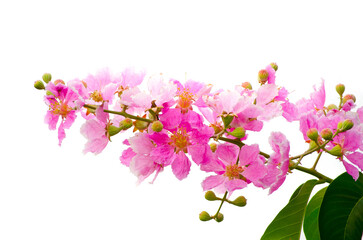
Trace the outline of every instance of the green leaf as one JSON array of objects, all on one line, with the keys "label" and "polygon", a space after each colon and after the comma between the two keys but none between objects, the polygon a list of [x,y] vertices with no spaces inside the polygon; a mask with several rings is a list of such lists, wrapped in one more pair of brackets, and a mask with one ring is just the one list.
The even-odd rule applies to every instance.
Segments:
[{"label": "green leaf", "polygon": [[327,187],[325,187],[319,191],[312,197],[307,206],[304,219],[303,226],[304,232],[307,240],[320,240],[320,236],[318,218],[320,209]]},{"label": "green leaf", "polygon": [[301,184],[294,192],[291,196],[289,202],[296,197],[299,193],[301,189],[304,184]]},{"label": "green leaf", "polygon": [[270,223],[261,239],[262,240],[299,240],[301,232],[301,228],[306,206],[310,195],[312,190],[316,184],[317,180],[309,180],[297,189],[294,193],[291,199],[287,205],[282,209],[271,223]]},{"label": "green leaf", "polygon": [[348,173],[344,173],[333,181],[327,189],[321,205],[319,216],[319,227],[321,240],[341,239],[344,240],[361,240],[363,229],[363,186],[363,174],[361,174],[356,182]]}]

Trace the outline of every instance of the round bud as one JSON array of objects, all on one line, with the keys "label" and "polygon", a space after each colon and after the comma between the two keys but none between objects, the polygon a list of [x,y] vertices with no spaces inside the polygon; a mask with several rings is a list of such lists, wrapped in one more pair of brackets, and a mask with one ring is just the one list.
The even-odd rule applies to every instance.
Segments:
[{"label": "round bud", "polygon": [[339,95],[342,96],[345,90],[345,85],[341,84],[337,84],[339,85],[336,85],[336,90]]},{"label": "round bud", "polygon": [[327,109],[329,110],[327,111],[334,110],[332,109],[338,110],[338,107],[334,104],[329,104],[331,105],[328,105]]},{"label": "round bud", "polygon": [[51,81],[52,77],[50,73],[44,73],[42,77],[42,78],[45,83],[49,83]]},{"label": "round bud", "polygon": [[207,191],[205,194],[205,199],[209,201],[212,201],[219,200],[219,197],[218,199],[213,191]]},{"label": "round bud", "polygon": [[153,131],[157,132],[161,132],[163,128],[163,124],[159,121],[155,121],[153,122],[151,127]]},{"label": "round bud", "polygon": [[65,85],[65,82],[63,80],[59,79],[58,79],[54,81],[55,86],[56,85],[60,84]]},{"label": "round bud", "polygon": [[259,83],[264,84],[267,82],[269,74],[268,76],[268,74],[267,70],[263,69],[264,70],[260,70],[258,74],[258,79]]},{"label": "round bud", "polygon": [[278,70],[278,65],[276,63],[272,63],[270,64],[272,68],[276,71]]},{"label": "round bud", "polygon": [[141,120],[136,120],[134,123],[135,128],[139,130],[145,130],[148,126],[149,123]]},{"label": "round bud", "polygon": [[306,134],[308,138],[314,141],[317,141],[319,136],[318,131],[316,128],[309,128],[311,129],[307,130]]},{"label": "round bud", "polygon": [[202,221],[208,221],[212,219],[210,215],[205,211],[201,212],[199,215],[199,219]]},{"label": "round bud", "polygon": [[343,99],[343,104],[347,102],[349,100],[353,100],[353,102],[356,102],[356,97],[352,94],[348,94],[344,96]]},{"label": "round bud", "polygon": [[327,128],[323,129],[320,133],[323,139],[328,140],[332,140],[332,138],[333,134],[331,129],[330,128]]},{"label": "round bud", "polygon": [[42,81],[38,80],[34,82],[34,87],[39,90],[41,90],[45,89],[45,87]]},{"label": "round bud", "polygon": [[332,155],[337,156],[339,156],[337,157],[342,156],[342,149],[340,145],[338,145],[334,146],[331,150],[328,150],[328,154],[329,153]]},{"label": "round bud", "polygon": [[217,148],[217,144],[213,142],[214,143],[211,143],[209,144],[212,151],[213,152],[215,152]]},{"label": "round bud", "polygon": [[245,129],[242,127],[239,127],[235,128],[232,132],[228,132],[228,134],[233,136],[237,138],[243,138],[245,135]]},{"label": "round bud", "polygon": [[246,206],[246,201],[247,201],[245,197],[244,196],[240,196],[238,197],[233,201],[231,203],[237,206],[241,207]]},{"label": "round bud", "polygon": [[252,86],[250,82],[244,82],[243,84],[242,82],[242,87],[246,89],[252,90]]},{"label": "round bud", "polygon": [[131,119],[127,118],[126,118],[120,122],[119,126],[122,130],[126,130],[130,128],[131,126],[132,128],[133,123]]},{"label": "round bud", "polygon": [[218,215],[213,218],[218,222],[222,222],[224,218],[223,214],[219,212],[220,213],[216,214]]}]

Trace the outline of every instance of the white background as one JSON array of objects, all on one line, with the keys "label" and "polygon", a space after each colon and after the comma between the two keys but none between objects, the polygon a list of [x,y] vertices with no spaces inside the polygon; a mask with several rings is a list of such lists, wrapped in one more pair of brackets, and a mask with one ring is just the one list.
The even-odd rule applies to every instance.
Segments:
[{"label": "white background", "polygon": [[[226,204],[221,211],[226,218],[222,223],[198,221],[198,213],[204,210],[214,214],[220,203],[205,201],[200,183],[207,175],[194,166],[187,180],[178,181],[167,168],[152,185],[147,181],[136,187],[136,178],[118,160],[124,147],[121,143],[124,136],[114,139],[104,152],[97,156],[81,154],[86,141],[78,132],[83,121],[80,116],[67,134],[62,146],[58,147],[57,133],[49,131],[43,120],[47,109],[43,101],[43,92],[33,89],[33,82],[41,77],[44,72],[50,72],[56,78],[67,80],[82,78],[106,66],[116,72],[127,66],[143,67],[152,72],[161,72],[183,79],[186,72],[189,78],[229,89],[245,81],[251,81],[257,88],[257,72],[271,62],[278,62],[277,83],[292,92],[290,98],[294,101],[304,96],[308,97],[314,84],[319,84],[322,76],[326,81],[328,103],[339,103],[334,88],[337,83],[345,83],[347,91],[356,95],[358,105],[362,105],[363,74],[362,69],[363,44],[362,30],[363,16],[358,1],[299,1],[269,1],[99,1],[4,1],[0,3],[0,53],[1,105],[0,134],[2,142],[0,146],[0,239],[187,239],[259,239],[270,222],[285,204],[296,187],[310,178],[307,174],[296,172],[288,176],[284,185],[269,197],[267,192],[250,186],[245,190],[234,193],[232,198],[242,194],[248,199],[247,207],[241,208]],[[298,127],[279,118],[265,126],[263,133],[253,134],[247,143],[260,143],[261,150],[272,153],[267,141],[270,131],[282,131],[291,140],[291,155],[296,155],[307,149]],[[342,164],[332,157],[324,156],[317,169],[333,178],[344,171]],[[303,161],[304,166],[310,167],[314,161],[314,156]]]}]

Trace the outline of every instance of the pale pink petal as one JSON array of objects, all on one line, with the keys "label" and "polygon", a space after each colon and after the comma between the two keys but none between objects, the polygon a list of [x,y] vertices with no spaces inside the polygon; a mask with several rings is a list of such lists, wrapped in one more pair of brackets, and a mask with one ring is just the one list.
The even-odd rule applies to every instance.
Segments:
[{"label": "pale pink petal", "polygon": [[101,137],[99,136],[105,135],[105,124],[95,119],[90,119],[92,120],[87,120],[81,127],[80,131],[83,136],[88,139],[93,139]]},{"label": "pale pink petal", "polygon": [[60,125],[58,128],[58,134],[59,146],[61,146],[61,144],[66,135],[64,130],[64,126],[62,121]]},{"label": "pale pink petal", "polygon": [[256,101],[257,105],[261,105],[259,106],[265,105],[271,102],[278,94],[278,89],[276,85],[272,84],[268,84],[260,87],[257,92],[257,96]]},{"label": "pale pink petal", "polygon": [[247,182],[244,181],[240,179],[231,179],[233,180],[226,181],[225,184],[226,189],[229,191],[229,195],[230,194],[234,191],[238,189],[242,189],[246,187],[247,186]]},{"label": "pale pink petal", "polygon": [[273,69],[271,65],[267,65],[269,66],[266,66],[266,69],[268,73],[268,84],[275,84],[275,70]]},{"label": "pale pink petal", "polygon": [[317,109],[322,109],[324,108],[325,100],[325,92],[324,79],[322,79],[322,82],[320,87],[317,91],[316,86],[314,86],[314,91],[315,92],[311,93],[310,97]]},{"label": "pale pink petal", "polygon": [[128,139],[131,147],[135,153],[140,154],[144,154],[148,155],[153,149],[155,147],[151,141],[147,134],[143,133],[134,134],[136,135]]},{"label": "pale pink petal", "polygon": [[44,120],[47,125],[48,123],[48,126],[50,130],[55,130],[57,125],[57,123],[59,119],[59,115],[56,115],[51,112],[52,111],[47,111],[46,116],[45,114],[45,118]]},{"label": "pale pink petal", "polygon": [[220,175],[211,175],[213,176],[209,176],[203,180],[202,185],[203,191],[209,190],[214,188],[220,185],[225,181],[225,177]]},{"label": "pale pink petal", "polygon": [[287,101],[287,102],[281,104],[283,112],[282,115],[286,120],[290,122],[295,121],[299,119],[299,113],[297,108],[294,104]]},{"label": "pale pink petal", "polygon": [[358,115],[360,119],[360,123],[361,121],[363,124],[363,106],[358,109],[357,110]]},{"label": "pale pink petal", "polygon": [[264,177],[266,175],[267,171],[265,165],[260,161],[254,161],[243,171],[242,175],[254,183],[258,181]]},{"label": "pale pink petal", "polygon": [[88,152],[94,153],[96,155],[100,153],[104,150],[107,145],[109,141],[107,137],[104,135],[105,136],[101,136],[98,138],[89,139],[85,145],[83,152],[85,154]]},{"label": "pale pink petal", "polygon": [[169,109],[168,111],[160,115],[160,120],[163,124],[164,128],[168,130],[173,130],[177,128],[180,125],[181,121],[182,114],[180,110],[181,109]]},{"label": "pale pink petal", "polygon": [[123,151],[121,156],[120,157],[120,162],[124,165],[129,166],[131,161],[134,156],[136,156],[136,153],[131,149],[133,148],[127,148],[127,149]]},{"label": "pale pink petal", "polygon": [[190,161],[184,153],[180,152],[177,155],[177,156],[172,163],[171,167],[174,174],[179,180],[186,178],[189,173],[191,165],[191,163]]},{"label": "pale pink petal", "polygon": [[65,117],[63,124],[65,125],[63,126],[65,129],[69,129],[74,122],[77,116],[76,117],[76,112],[73,110],[68,113],[66,119]]}]

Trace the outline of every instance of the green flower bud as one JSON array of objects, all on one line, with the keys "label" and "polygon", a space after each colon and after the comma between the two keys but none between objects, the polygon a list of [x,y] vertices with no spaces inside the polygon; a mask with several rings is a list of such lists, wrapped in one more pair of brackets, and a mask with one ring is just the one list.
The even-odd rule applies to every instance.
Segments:
[{"label": "green flower bud", "polygon": [[334,104],[329,104],[331,105],[328,105],[327,109],[329,110],[327,111],[334,110],[332,109],[338,110],[338,107]]},{"label": "green flower bud", "polygon": [[252,86],[250,82],[244,82],[243,84],[242,82],[242,87],[246,89],[252,90]]},{"label": "green flower bud", "polygon": [[202,221],[208,221],[212,219],[213,218],[209,215],[210,214],[205,211],[201,212],[199,215],[199,219]]},{"label": "green flower bud", "polygon": [[107,129],[109,136],[113,136],[119,133],[122,129],[122,128],[111,125],[109,125]]},{"label": "green flower bud", "polygon": [[272,63],[270,64],[272,68],[276,71],[278,70],[278,65],[276,63]]},{"label": "green flower bud", "polygon": [[336,90],[339,95],[342,96],[345,90],[345,85],[341,84],[337,84],[339,85],[336,85]]},{"label": "green flower bud", "polygon": [[332,138],[333,134],[331,129],[330,128],[327,128],[323,129],[320,133],[323,139],[328,140],[332,140]]},{"label": "green flower bud", "polygon": [[42,81],[38,80],[34,82],[34,87],[39,90],[44,90],[45,88],[45,87]]},{"label": "green flower bud", "polygon": [[338,130],[341,132],[344,132],[350,130],[354,125],[353,121],[349,119],[344,120],[343,122],[339,122],[337,128],[338,126]]},{"label": "green flower bud", "polygon": [[47,90],[46,93],[47,96],[54,95],[51,91]]},{"label": "green flower bud", "polygon": [[314,141],[317,141],[319,136],[318,131],[316,128],[310,128],[306,133],[307,137]]},{"label": "green flower bud", "polygon": [[163,124],[159,121],[155,121],[153,122],[151,127],[153,131],[157,132],[161,132],[163,128]]},{"label": "green flower bud", "polygon": [[263,69],[264,70],[260,70],[258,74],[258,79],[259,83],[264,84],[267,82],[269,74],[268,76],[268,74],[267,70]]},{"label": "green flower bud", "polygon": [[342,149],[340,145],[338,145],[334,146],[331,150],[328,150],[328,153],[332,154],[330,155],[338,156],[338,157],[342,156]]},{"label": "green flower bud", "polygon": [[232,132],[228,132],[228,134],[233,136],[237,138],[243,138],[245,135],[245,129],[242,127],[239,127],[235,128]]},{"label": "green flower bud", "polygon": [[148,127],[149,123],[141,120],[136,120],[134,123],[135,128],[142,131],[143,130],[144,130]]},{"label": "green flower bud", "polygon": [[120,122],[119,126],[122,130],[126,130],[133,126],[133,123],[131,119],[127,118],[126,118]]},{"label": "green flower bud", "polygon": [[218,215],[213,218],[218,222],[222,222],[224,218],[223,214],[219,212],[220,213],[216,214]]},{"label": "green flower bud", "polygon": [[215,152],[217,148],[217,144],[213,142],[214,143],[211,143],[209,144],[212,151],[213,152]]},{"label": "green flower bud", "polygon": [[211,201],[220,200],[215,194],[213,191],[207,191],[205,194],[205,198],[206,200]]},{"label": "green flower bud", "polygon": [[44,73],[42,77],[42,78],[45,83],[49,83],[51,81],[52,77],[50,73]]},{"label": "green flower bud", "polygon": [[353,102],[356,102],[356,97],[352,94],[348,94],[344,96],[343,99],[343,104],[344,104],[349,100],[353,100]]},{"label": "green flower bud", "polygon": [[240,196],[238,197],[233,201],[230,202],[230,203],[240,207],[246,206],[246,201],[247,201],[245,197],[244,196]]}]

